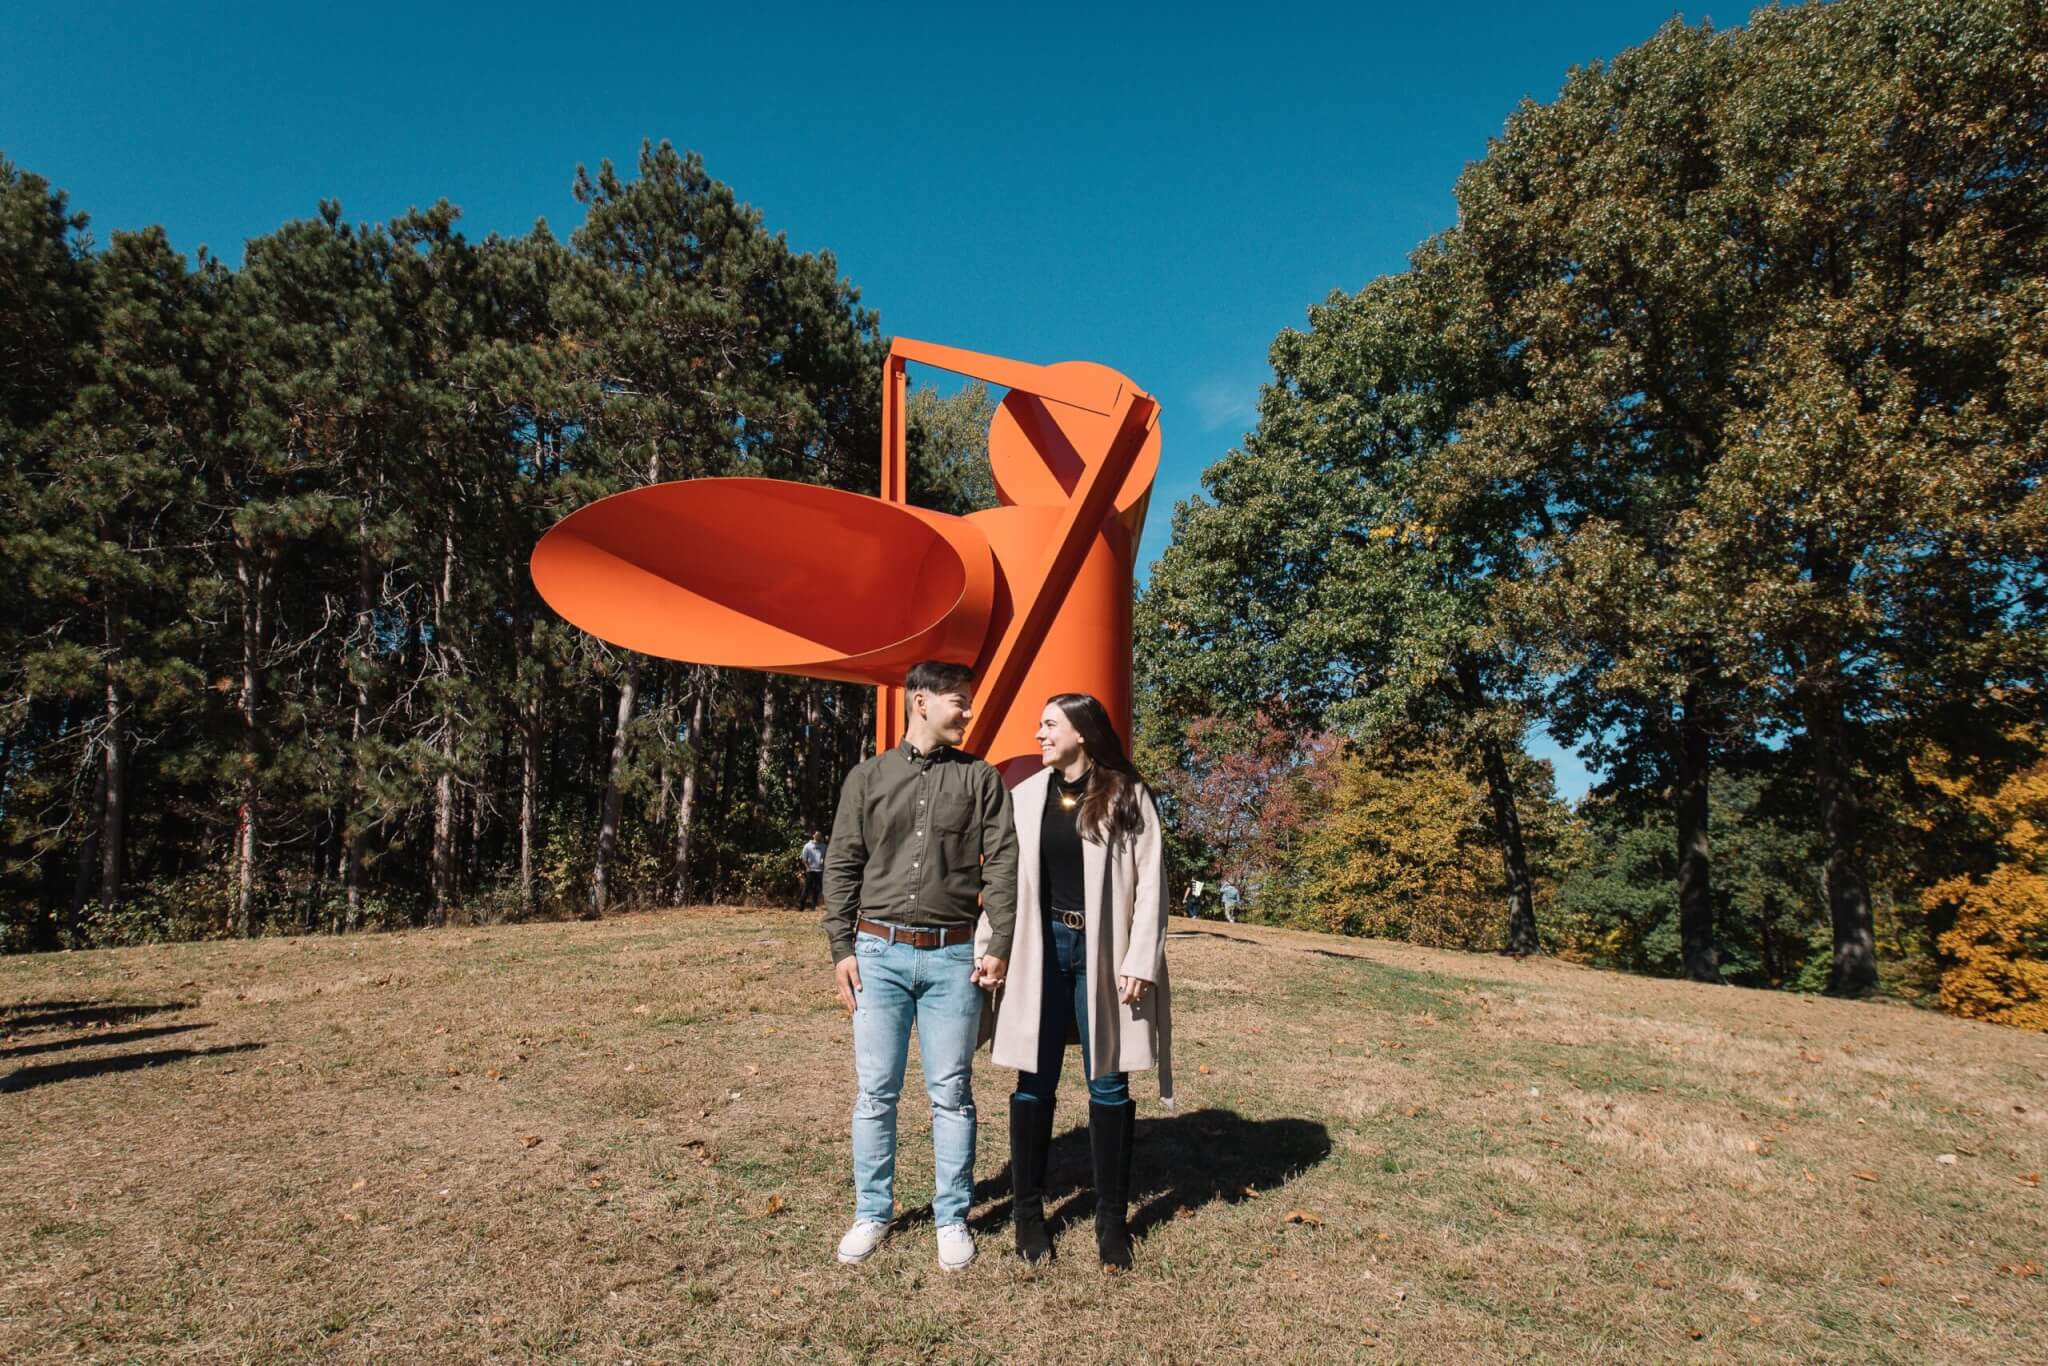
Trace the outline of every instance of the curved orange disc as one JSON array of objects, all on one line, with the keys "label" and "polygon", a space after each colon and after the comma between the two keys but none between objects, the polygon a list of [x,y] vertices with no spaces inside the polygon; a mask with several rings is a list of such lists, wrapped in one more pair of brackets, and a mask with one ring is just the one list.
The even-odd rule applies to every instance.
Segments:
[{"label": "curved orange disc", "polygon": [[[1090,460],[1099,460],[1111,445],[1116,421],[1115,415],[1097,414],[1012,389],[1000,405],[989,429],[989,459],[998,490],[1006,504],[1022,506],[1065,506]],[[1162,437],[1156,423],[1147,437],[1113,502],[1116,513],[1134,539],[1142,526],[1146,502],[1159,465]],[[1130,384],[1119,372],[1093,362],[1067,361],[1044,367],[1054,372],[1089,372]]]},{"label": "curved orange disc", "polygon": [[981,649],[994,598],[994,561],[985,536],[961,520],[836,489],[774,480],[741,478],[679,481],[623,492],[577,510],[551,528],[534,550],[530,572],[549,606],[576,626],[621,647],[666,658],[872,684],[899,683],[908,666],[926,658],[971,663]]}]

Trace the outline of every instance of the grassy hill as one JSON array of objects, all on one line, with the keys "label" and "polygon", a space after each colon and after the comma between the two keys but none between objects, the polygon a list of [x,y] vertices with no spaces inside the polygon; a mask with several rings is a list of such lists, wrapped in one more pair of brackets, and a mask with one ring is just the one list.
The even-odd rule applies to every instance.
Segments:
[{"label": "grassy hill", "polygon": [[979,1262],[959,1277],[937,1271],[929,1221],[930,1127],[913,1060],[898,1184],[906,1224],[869,1266],[840,1268],[830,1253],[849,1216],[850,1025],[831,997],[823,938],[809,918],[781,912],[690,909],[585,923],[183,946],[0,959],[0,1359],[688,1360],[693,1359],[1351,1359],[2047,1360],[2048,1039],[1887,1007],[1635,979],[1571,967],[1255,928],[1174,922],[1177,1111],[1138,1078],[1137,1271],[1106,1278],[1093,1265],[1082,1095],[1070,1076],[1051,1178],[1060,1260],[1032,1274],[1008,1253],[1005,1099],[1011,1076],[980,1059]]}]

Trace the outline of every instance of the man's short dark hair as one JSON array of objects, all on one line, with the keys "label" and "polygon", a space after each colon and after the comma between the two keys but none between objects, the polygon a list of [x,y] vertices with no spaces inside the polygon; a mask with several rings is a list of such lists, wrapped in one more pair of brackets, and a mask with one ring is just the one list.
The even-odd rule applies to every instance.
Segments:
[{"label": "man's short dark hair", "polygon": [[906,693],[918,691],[949,692],[962,688],[973,681],[974,675],[970,666],[938,661],[924,661],[913,666],[905,677],[904,688]]}]

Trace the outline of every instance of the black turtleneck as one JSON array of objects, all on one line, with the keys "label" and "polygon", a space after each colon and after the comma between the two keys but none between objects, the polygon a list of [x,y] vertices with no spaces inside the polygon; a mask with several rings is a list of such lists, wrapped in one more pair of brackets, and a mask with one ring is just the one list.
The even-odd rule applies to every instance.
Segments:
[{"label": "black turtleneck", "polygon": [[[1078,829],[1081,802],[1085,797],[1093,771],[1092,765],[1077,783],[1067,783],[1056,768],[1050,772],[1041,837],[1041,863],[1042,901],[1046,911],[1086,911],[1081,841]],[[1073,802],[1069,808],[1062,799]]]}]

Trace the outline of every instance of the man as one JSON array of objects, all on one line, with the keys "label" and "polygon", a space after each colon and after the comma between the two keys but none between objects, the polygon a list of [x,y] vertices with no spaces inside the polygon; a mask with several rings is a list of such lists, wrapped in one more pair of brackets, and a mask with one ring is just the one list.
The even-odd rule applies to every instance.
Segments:
[{"label": "man", "polygon": [[822,879],[828,845],[820,831],[812,830],[809,841],[801,848],[800,858],[803,875],[803,887],[800,896],[798,909],[802,910],[820,904],[822,893]]},{"label": "man", "polygon": [[1222,905],[1224,917],[1228,923],[1236,923],[1236,913],[1240,905],[1240,891],[1231,881],[1225,881],[1221,886],[1219,894]]},{"label": "man", "polygon": [[[995,768],[958,750],[972,713],[971,669],[927,661],[912,667],[904,683],[906,728],[904,743],[855,767],[843,786],[824,868],[825,924],[841,1000],[852,1013],[858,1094],[851,1119],[856,1218],[836,1250],[842,1263],[864,1262],[887,1236],[893,1216],[897,1105],[906,1069],[909,1035],[915,1024],[932,1113],[935,1189],[933,1204],[940,1267],[955,1272],[974,1260],[974,1242],[965,1222],[972,1197],[976,1115],[971,1089],[971,1061],[979,1039],[983,987],[992,990],[1004,979],[1015,917],[1016,845],[1009,796]],[[985,915],[991,932],[985,957],[973,960],[977,922]]]}]

